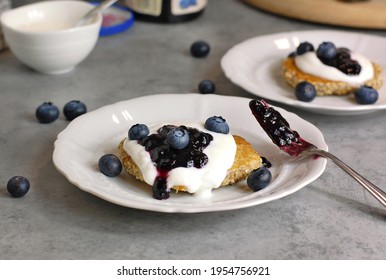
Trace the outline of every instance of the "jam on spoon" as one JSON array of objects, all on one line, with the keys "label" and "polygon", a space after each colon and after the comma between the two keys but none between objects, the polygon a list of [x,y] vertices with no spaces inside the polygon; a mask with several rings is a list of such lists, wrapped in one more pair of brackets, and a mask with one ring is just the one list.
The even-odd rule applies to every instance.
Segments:
[{"label": "jam on spoon", "polygon": [[271,107],[263,100],[250,100],[249,106],[252,112],[256,119],[264,130],[274,143],[282,150],[292,156],[298,156],[298,155],[312,146],[312,144],[308,142],[299,136],[298,132],[291,129],[289,123],[283,118],[281,114],[272,107]]},{"label": "jam on spoon", "polygon": [[264,101],[252,100],[249,104],[251,110],[256,119],[274,143],[282,150],[292,156],[298,156],[302,153],[302,156],[315,156],[313,157],[321,156],[329,159],[353,178],[386,208],[386,192],[373,184],[349,166],[332,154],[324,150],[319,149],[314,145],[301,138],[297,132],[291,129],[289,123],[281,116],[282,115]]}]

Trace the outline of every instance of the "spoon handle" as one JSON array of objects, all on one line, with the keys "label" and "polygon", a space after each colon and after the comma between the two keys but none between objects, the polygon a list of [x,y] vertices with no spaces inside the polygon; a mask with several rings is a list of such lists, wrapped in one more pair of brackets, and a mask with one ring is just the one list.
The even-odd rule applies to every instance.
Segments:
[{"label": "spoon handle", "polygon": [[325,157],[329,159],[348,174],[351,176],[358,182],[373,196],[384,206],[386,207],[386,193],[378,187],[373,184],[353,169],[338,158],[334,155],[326,151],[318,149],[313,150],[313,152],[318,155]]},{"label": "spoon handle", "polygon": [[119,0],[105,0],[94,8],[92,9],[88,12],[81,18],[77,24],[77,26],[80,26],[84,24],[90,17],[99,12],[109,7]]}]

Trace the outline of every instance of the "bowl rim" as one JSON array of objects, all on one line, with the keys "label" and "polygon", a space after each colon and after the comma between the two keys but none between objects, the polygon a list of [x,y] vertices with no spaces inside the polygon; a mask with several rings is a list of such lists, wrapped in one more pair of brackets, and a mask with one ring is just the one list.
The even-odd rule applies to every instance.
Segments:
[{"label": "bowl rim", "polygon": [[42,35],[70,33],[76,30],[83,30],[97,27],[101,28],[102,22],[103,17],[101,12],[97,13],[93,21],[87,24],[80,26],[76,26],[68,28],[58,30],[40,31],[21,29],[18,28],[13,25],[9,24],[6,20],[6,18],[11,16],[15,13],[23,9],[28,9],[33,7],[42,6],[53,6],[66,3],[74,3],[85,6],[90,6],[88,7],[92,8],[96,7],[89,2],[73,0],[58,0],[56,1],[46,1],[33,3],[25,5],[5,11],[0,16],[0,22],[3,28],[7,28],[17,33],[29,35]]}]

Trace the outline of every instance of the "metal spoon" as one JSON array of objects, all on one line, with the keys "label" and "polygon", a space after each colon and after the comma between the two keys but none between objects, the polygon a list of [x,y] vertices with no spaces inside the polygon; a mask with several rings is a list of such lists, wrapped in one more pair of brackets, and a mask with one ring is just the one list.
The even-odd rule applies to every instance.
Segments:
[{"label": "metal spoon", "polygon": [[88,12],[77,22],[76,26],[81,26],[87,23],[87,21],[91,18],[96,14],[101,11],[109,7],[118,1],[119,0],[105,0],[100,4],[95,7]]},{"label": "metal spoon", "polygon": [[[329,159],[353,178],[386,208],[386,192],[373,184],[365,178],[334,155],[324,150],[319,149],[313,144],[301,138],[299,134],[291,129],[289,123],[274,108],[269,106],[263,99],[262,101],[256,100],[251,100],[249,105],[253,114],[264,130],[274,143],[279,146],[279,148],[291,156],[300,157],[300,158],[318,155]],[[290,136],[294,136],[291,140],[281,145],[281,141],[285,141],[286,137]]]}]

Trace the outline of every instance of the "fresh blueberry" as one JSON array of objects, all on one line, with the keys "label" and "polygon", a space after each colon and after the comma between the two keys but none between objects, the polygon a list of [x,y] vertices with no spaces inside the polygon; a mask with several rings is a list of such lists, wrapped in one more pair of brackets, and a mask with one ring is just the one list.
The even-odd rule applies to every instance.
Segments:
[{"label": "fresh blueberry", "polygon": [[337,54],[337,49],[333,42],[322,42],[318,47],[317,52],[316,50],[317,57],[321,59],[322,60],[329,60],[334,58]]},{"label": "fresh blueberry", "polygon": [[358,104],[363,104],[363,105],[367,104],[371,104],[375,103],[378,99],[378,94],[377,90],[371,87],[367,86],[362,86],[355,90],[354,93],[355,99]]},{"label": "fresh blueberry", "polygon": [[261,167],[255,170],[248,176],[247,180],[247,184],[249,188],[255,192],[260,190],[263,189],[268,186],[271,181],[272,177],[272,175],[269,169],[264,166],[261,166]]},{"label": "fresh blueberry", "polygon": [[301,55],[307,52],[315,51],[314,50],[314,48],[312,44],[308,42],[304,42],[300,43],[296,50],[296,54],[299,55]]},{"label": "fresh blueberry", "polygon": [[128,132],[128,136],[129,140],[140,140],[147,136],[150,132],[148,127],[144,124],[135,124],[130,128]]},{"label": "fresh blueberry", "polygon": [[7,189],[10,194],[14,197],[22,197],[28,192],[30,188],[30,185],[29,180],[22,176],[14,176],[8,181],[7,185]]},{"label": "fresh blueberry", "polygon": [[210,50],[210,47],[208,43],[204,41],[200,40],[195,42],[191,45],[190,51],[192,55],[193,56],[199,58],[205,57],[209,54]]},{"label": "fresh blueberry", "polygon": [[50,123],[55,121],[59,116],[59,111],[58,107],[51,102],[44,102],[44,103],[37,107],[36,111],[35,113],[36,117],[40,123]]},{"label": "fresh blueberry", "polygon": [[219,133],[228,134],[229,132],[229,127],[225,119],[220,116],[215,116],[208,118],[205,123],[204,127],[209,130],[215,132]]},{"label": "fresh blueberry", "polygon": [[210,93],[214,93],[215,91],[215,84],[210,80],[204,80],[200,82],[198,88],[200,93],[205,94]]},{"label": "fresh blueberry", "polygon": [[77,100],[72,100],[65,104],[64,109],[63,107],[63,112],[67,120],[71,121],[77,117],[87,112],[87,108],[85,104],[81,101]]},{"label": "fresh blueberry", "polygon": [[295,88],[295,95],[298,100],[306,102],[310,102],[315,99],[317,93],[315,87],[310,83],[306,81],[305,81],[298,83]]},{"label": "fresh blueberry", "polygon": [[176,149],[184,149],[189,143],[190,138],[187,130],[180,127],[175,127],[177,128],[174,128],[167,133],[167,141],[171,147],[175,148]]},{"label": "fresh blueberry", "polygon": [[121,173],[122,169],[122,164],[118,157],[112,154],[105,154],[100,158],[98,162],[98,166],[101,172],[105,175],[109,177],[115,177],[119,175]]}]

